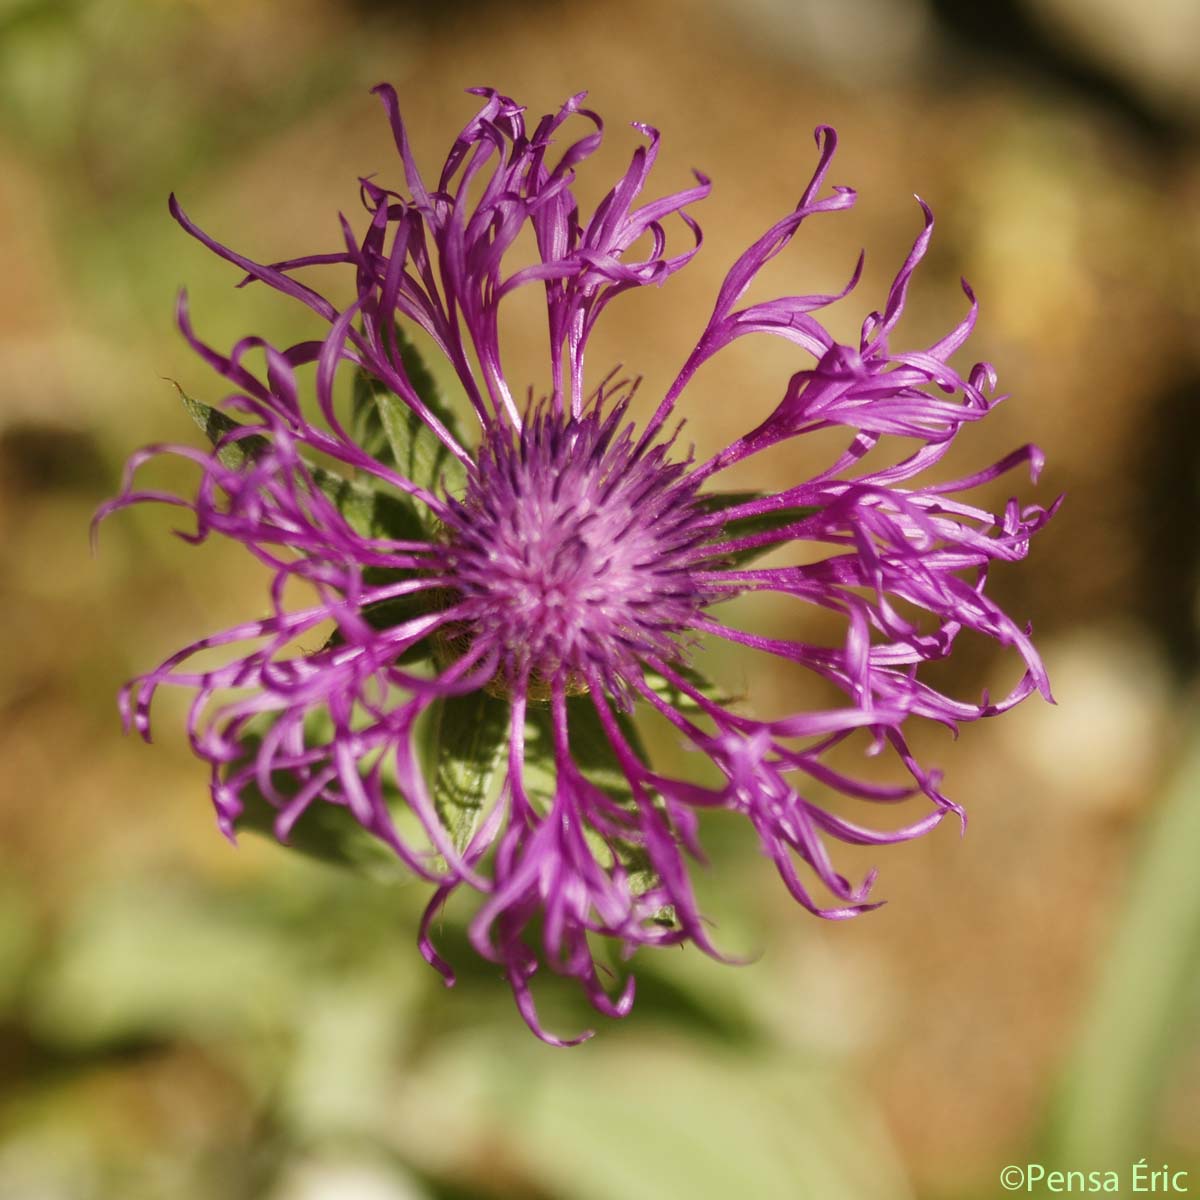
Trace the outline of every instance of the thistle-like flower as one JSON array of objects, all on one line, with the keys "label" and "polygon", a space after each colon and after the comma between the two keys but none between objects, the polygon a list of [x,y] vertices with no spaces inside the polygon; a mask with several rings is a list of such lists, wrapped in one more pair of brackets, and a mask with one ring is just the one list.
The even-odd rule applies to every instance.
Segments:
[{"label": "thistle-like flower", "polygon": [[[660,138],[648,125],[627,169],[590,216],[579,211],[574,175],[601,142],[602,123],[577,95],[527,133],[522,107],[492,89],[452,146],[435,188],[418,171],[393,89],[379,86],[407,180],[404,194],[363,178],[364,236],[342,218],[343,248],[268,266],[217,243],[170,201],[183,228],[246,274],[306,305],[330,327],[323,338],[280,349],[248,337],[224,354],[199,340],[181,296],[178,323],[191,346],[234,387],[221,411],[187,400],[215,449],[152,447],[131,459],[122,491],[98,516],[147,499],[187,507],[196,519],[189,541],[218,534],[240,541],[272,574],[269,615],[190,644],[122,692],[124,719],[148,738],[150,701],[163,683],[194,690],[188,730],[194,753],[208,763],[219,826],[229,837],[264,814],[282,843],[337,816],[433,886],[418,945],[450,984],[455,976],[432,944],[433,919],[456,889],[479,893],[469,935],[476,951],[503,968],[525,1021],[545,1041],[529,986],[540,965],[577,980],[600,1013],[623,1016],[633,1001],[633,978],[610,985],[600,943],[609,938],[624,961],[639,946],[692,942],[718,957],[690,884],[689,862],[702,861],[699,813],[716,808],[744,815],[794,898],[817,916],[839,919],[870,909],[873,875],[852,883],[832,864],[829,842],[882,845],[917,837],[959,809],[909,751],[903,728],[914,717],[955,725],[1006,710],[1034,690],[1050,692],[1030,636],[986,595],[988,565],[1021,558],[1053,510],[1010,502],[999,516],[954,497],[1024,463],[1036,478],[1042,456],[1028,445],[967,479],[924,485],[914,481],[998,401],[990,366],[950,367],[976,322],[974,296],[962,321],[931,347],[897,352],[891,344],[911,278],[928,245],[934,219],[923,202],[924,228],[856,345],[840,345],[814,315],[855,288],[863,260],[840,295],[796,295],[738,307],[749,285],[808,219],[851,207],[850,188],[822,189],[837,141],[832,128],[817,129],[818,164],[797,205],[732,264],[698,342],[644,428],[628,419],[634,380],[585,381],[585,348],[603,309],[623,291],[665,281],[694,257],[702,238],[688,207],[708,194],[708,179],[666,198],[641,201]],[[788,339],[800,360],[771,415],[705,462],[680,449],[676,428],[698,367],[748,333]],[[781,659],[824,680],[842,699],[826,709],[759,719],[717,692],[699,671],[698,646],[711,638]],[[949,699],[922,677],[922,665],[945,657],[964,627],[1013,647],[1026,664],[1022,681],[1001,701]],[[774,495],[719,490],[723,471],[784,441],[829,428],[846,430],[846,447],[825,471]],[[721,616],[720,603],[749,591],[774,591],[838,615],[845,635],[828,645],[759,636]],[[544,379],[511,381],[504,371],[497,318],[507,296],[523,287],[545,291],[550,351]],[[663,773],[650,763],[634,720],[640,710],[656,712],[715,767],[703,783]],[[907,826],[879,833],[819,804],[830,790],[874,805],[923,797],[928,811]],[[864,781],[830,765],[860,729],[870,752],[892,751],[906,779],[902,787]],[[163,451],[191,459],[201,476],[192,499],[137,487],[138,467]],[[415,350],[417,341],[436,348],[461,386],[476,426],[464,436]],[[357,296],[342,310],[297,278],[298,269],[333,264],[354,269]],[[755,565],[760,554],[804,542],[795,565]],[[692,244],[668,252],[667,219],[680,220]],[[902,449],[883,466],[862,461],[895,443]],[[335,379],[354,373],[353,396],[335,398]],[[301,368],[313,368],[312,402],[302,401]],[[514,265],[523,231],[534,253]],[[192,662],[212,649],[215,666]]]}]

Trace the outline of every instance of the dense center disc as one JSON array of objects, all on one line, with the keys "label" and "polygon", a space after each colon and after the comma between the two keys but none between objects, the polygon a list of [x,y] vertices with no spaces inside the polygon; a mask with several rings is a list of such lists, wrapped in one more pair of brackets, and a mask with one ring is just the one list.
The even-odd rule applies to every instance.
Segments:
[{"label": "dense center disc", "polygon": [[665,444],[637,453],[630,428],[619,425],[624,409],[618,405],[605,419],[594,413],[570,420],[543,413],[530,416],[518,434],[502,431],[487,438],[462,503],[455,503],[448,524],[447,566],[458,600],[464,638],[498,651],[505,679],[550,681],[558,677],[577,685],[599,678],[607,689],[619,688],[643,655],[678,658],[679,640],[703,599],[688,569],[689,553],[704,537],[685,464],[665,462]]}]

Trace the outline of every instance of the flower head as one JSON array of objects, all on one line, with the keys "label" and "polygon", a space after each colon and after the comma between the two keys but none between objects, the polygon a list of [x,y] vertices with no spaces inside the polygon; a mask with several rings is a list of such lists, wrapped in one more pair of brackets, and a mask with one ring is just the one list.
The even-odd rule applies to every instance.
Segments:
[{"label": "flower head", "polygon": [[[574,175],[601,142],[602,122],[575,97],[528,132],[521,107],[493,90],[453,144],[435,187],[417,169],[394,91],[380,87],[407,181],[403,194],[362,179],[367,229],[359,236],[343,217],[340,249],[266,266],[232,251],[196,227],[172,198],[171,210],[182,226],[245,274],[307,305],[329,327],[321,338],[281,349],[249,337],[224,354],[199,340],[182,297],[178,323],[191,345],[233,387],[221,411],[186,401],[215,442],[214,452],[153,446],[132,459],[121,494],[99,514],[149,499],[189,508],[196,542],[216,533],[237,540],[271,572],[270,614],[188,645],[122,692],[126,720],[148,737],[151,699],[163,683],[194,691],[188,730],[194,752],[209,764],[219,825],[229,836],[263,810],[285,843],[311,812],[337,812],[434,888],[418,938],[424,957],[454,982],[432,939],[433,918],[456,889],[480,895],[469,933],[476,951],[504,969],[528,1025],[551,1042],[535,1011],[529,980],[542,965],[578,981],[598,1011],[623,1016],[633,1001],[633,976],[614,989],[596,960],[598,937],[621,950],[689,941],[718,956],[692,891],[688,863],[702,860],[699,814],[713,808],[743,815],[795,899],[818,916],[841,919],[871,908],[874,875],[852,882],[833,865],[831,842],[882,845],[919,836],[959,809],[912,755],[903,730],[913,718],[956,724],[999,713],[1049,683],[1029,635],[986,594],[990,563],[1021,558],[1053,510],[1011,502],[997,515],[959,496],[1024,463],[1036,477],[1042,458],[1032,445],[967,478],[934,484],[919,479],[998,400],[987,364],[960,374],[949,361],[972,333],[977,304],[937,343],[917,350],[892,347],[911,277],[930,243],[931,210],[880,311],[868,314],[856,345],[841,345],[814,315],[856,287],[862,259],[840,295],[795,295],[738,307],[751,282],[809,218],[850,208],[854,192],[823,186],[837,143],[831,128],[817,129],[818,164],[797,205],[732,264],[697,344],[642,429],[628,417],[634,382],[608,375],[589,386],[584,355],[599,315],[620,292],[662,282],[688,263],[702,240],[688,207],[709,193],[708,179],[663,199],[642,199],[660,139],[648,125],[628,167],[591,215],[580,212]],[[675,428],[700,365],[738,338],[755,332],[792,341],[799,363],[770,415],[706,461],[680,449]],[[760,719],[719,694],[697,669],[706,638],[773,656],[820,678],[843,698],[831,707]],[[987,635],[1021,655],[1026,673],[1007,697],[974,703],[948,697],[924,678],[923,665],[946,656],[963,628]],[[824,471],[773,495],[721,491],[721,473],[775,445],[829,428],[845,430],[845,448]],[[721,615],[722,601],[763,590],[835,613],[845,632],[828,645],[760,635]],[[508,295],[525,287],[545,293],[549,352],[542,380],[510,380],[504,369],[497,314]],[[717,769],[706,784],[656,771],[637,733],[638,711],[655,711]],[[905,827],[879,832],[827,810],[820,798],[831,791],[875,805],[922,797],[925,811]],[[891,787],[849,776],[831,764],[858,730],[895,756],[907,782]],[[193,498],[138,488],[138,467],[162,451],[189,458],[201,473]],[[415,351],[414,338],[432,345],[462,389],[475,429],[463,435]],[[342,310],[297,278],[299,269],[326,264],[353,270],[357,298]],[[760,554],[801,542],[827,550],[789,566],[756,563]],[[352,404],[335,401],[335,379],[355,373]],[[529,229],[535,254],[517,263],[517,237]],[[668,240],[668,218],[681,222],[685,249]],[[879,466],[863,460],[895,443],[902,448]],[[193,663],[206,650],[224,655],[216,666]]]},{"label": "flower head", "polygon": [[497,653],[506,690],[551,689],[560,675],[569,690],[596,684],[614,697],[627,694],[645,656],[678,657],[679,641],[706,599],[703,583],[694,578],[694,549],[704,536],[696,490],[684,464],[666,462],[666,444],[638,453],[630,427],[622,425],[627,403],[618,401],[606,413],[599,402],[574,420],[547,412],[530,412],[515,435],[502,427],[488,432],[462,502],[451,501],[446,519],[446,574],[454,579],[464,638]]}]

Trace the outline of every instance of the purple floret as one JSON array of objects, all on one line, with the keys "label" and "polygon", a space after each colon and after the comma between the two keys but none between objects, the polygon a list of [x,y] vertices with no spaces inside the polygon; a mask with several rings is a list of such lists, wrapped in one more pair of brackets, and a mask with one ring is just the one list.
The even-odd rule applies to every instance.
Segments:
[{"label": "purple floret", "polygon": [[[880,311],[868,314],[856,345],[839,344],[815,315],[857,286],[862,259],[839,295],[794,295],[737,308],[749,285],[808,218],[849,209],[856,196],[847,187],[821,192],[837,144],[833,129],[817,129],[818,165],[798,204],[733,263],[696,345],[644,428],[627,415],[636,381],[586,382],[584,356],[595,321],[620,292],[666,281],[700,249],[700,229],[686,208],[709,193],[709,180],[660,199],[641,201],[660,141],[648,125],[626,172],[586,218],[574,196],[575,172],[601,143],[602,121],[575,96],[527,134],[521,107],[493,90],[453,144],[436,187],[428,188],[415,163],[394,90],[379,86],[403,164],[405,193],[360,181],[369,222],[360,238],[342,218],[343,248],[268,266],[216,243],[170,201],[179,223],[247,275],[300,301],[330,325],[326,337],[280,350],[249,337],[224,355],[198,339],[181,297],[178,322],[189,343],[234,389],[223,403],[237,417],[212,452],[153,446],[132,458],[121,493],[99,515],[145,500],[184,506],[195,515],[194,542],[218,533],[242,543],[270,571],[269,615],[190,644],[122,692],[124,719],[148,739],[152,697],[162,683],[195,692],[187,728],[194,753],[209,764],[219,827],[232,838],[252,793],[267,800],[281,842],[314,805],[337,805],[434,889],[418,936],[422,954],[452,983],[455,976],[430,939],[434,918],[454,891],[479,893],[469,933],[476,952],[503,968],[526,1022],[546,1041],[529,985],[540,966],[577,980],[598,1012],[623,1017],[634,1001],[631,973],[614,995],[596,958],[597,938],[613,939],[624,959],[640,946],[692,942],[718,958],[688,873],[702,859],[700,815],[711,808],[744,816],[796,901],[826,919],[871,910],[874,873],[852,882],[832,862],[831,842],[877,846],[919,837],[958,809],[909,749],[905,723],[922,716],[950,726],[1003,712],[1035,690],[1050,698],[1047,676],[1029,634],[985,593],[989,564],[1020,559],[1055,509],[1009,502],[998,515],[958,497],[1024,464],[1036,480],[1042,455],[1031,445],[968,477],[937,485],[918,481],[999,399],[990,365],[950,366],[975,326],[977,304],[937,343],[918,350],[892,348],[910,281],[931,240],[931,210]],[[703,463],[677,448],[675,430],[697,369],[739,336],[765,332],[794,342],[799,364],[769,417]],[[421,719],[439,702],[480,692],[507,707],[500,786],[465,837],[450,827],[420,760]],[[696,668],[707,638],[786,660],[844,697],[835,706],[760,720],[705,685]],[[334,404],[334,380],[348,367],[381,384],[431,436],[449,466],[433,483],[364,448]],[[824,471],[774,495],[722,493],[721,473],[780,443],[833,427],[846,430],[846,447]],[[964,628],[1016,650],[1026,671],[1008,696],[972,703],[943,694],[921,668],[947,656]],[[742,630],[717,605],[751,591],[776,592],[837,615],[845,636],[825,645]],[[532,285],[545,293],[549,355],[542,380],[509,380],[503,365],[498,313],[508,294]],[[630,718],[654,711],[716,769],[706,784],[662,774],[647,759]],[[411,333],[432,344],[461,384],[477,428],[463,438],[429,400],[407,352]],[[820,799],[832,792],[873,806],[923,799],[924,811],[906,826],[878,831],[831,812]],[[388,494],[420,514],[411,537],[383,536],[349,516],[347,488],[355,500]],[[193,498],[137,488],[137,468],[163,451],[188,458],[202,473]],[[840,766],[861,730],[869,752],[890,751],[906,779],[900,786],[851,777]],[[301,267],[352,267],[357,299],[341,310],[295,277]],[[605,742],[615,781],[604,786],[575,753],[583,719]],[[754,556],[799,542],[807,549],[795,565],[757,565]],[[538,786],[531,783],[529,736],[535,716],[545,734]],[[319,422],[302,403],[298,369],[311,367]],[[669,219],[682,224],[686,247],[667,246]],[[522,231],[535,256],[514,264]],[[222,651],[218,665],[192,665],[197,654]],[[296,583],[307,587],[313,602],[295,608]],[[578,120],[587,128],[578,140],[558,139]]]}]

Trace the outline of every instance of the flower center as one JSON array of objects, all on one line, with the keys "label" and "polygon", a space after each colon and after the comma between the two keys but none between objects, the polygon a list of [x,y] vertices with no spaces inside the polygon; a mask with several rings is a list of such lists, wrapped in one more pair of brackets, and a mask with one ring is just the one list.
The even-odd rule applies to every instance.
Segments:
[{"label": "flower center", "polygon": [[534,698],[556,679],[575,692],[595,682],[619,693],[645,654],[679,658],[679,637],[704,599],[687,567],[687,552],[703,538],[685,464],[664,463],[666,445],[637,454],[629,426],[617,431],[624,409],[618,405],[604,420],[596,413],[571,421],[545,414],[531,415],[517,437],[498,433],[485,442],[465,497],[450,514],[447,561],[462,618],[459,627],[470,644],[498,652],[500,677],[507,690],[522,683]]}]

